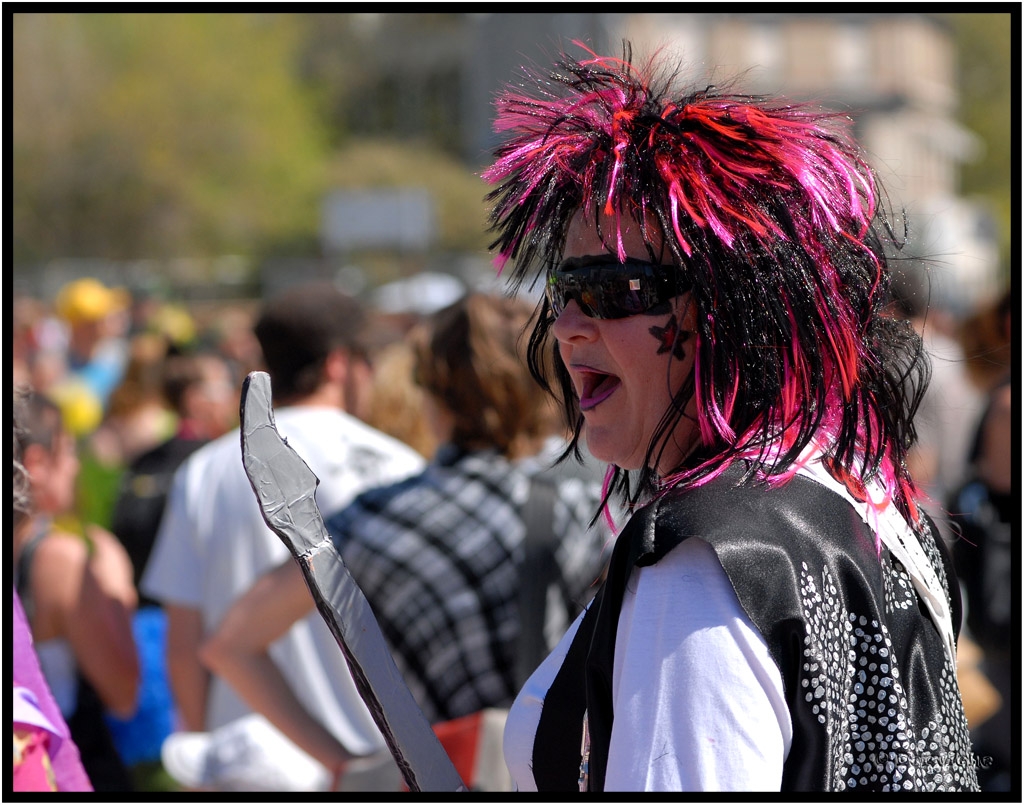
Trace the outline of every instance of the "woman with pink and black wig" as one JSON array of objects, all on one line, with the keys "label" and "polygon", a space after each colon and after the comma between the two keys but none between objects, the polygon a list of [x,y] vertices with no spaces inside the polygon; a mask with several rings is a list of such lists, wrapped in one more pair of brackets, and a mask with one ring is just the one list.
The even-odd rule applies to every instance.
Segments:
[{"label": "woman with pink and black wig", "polygon": [[563,56],[550,76],[532,76],[498,99],[496,129],[507,137],[487,172],[499,267],[510,263],[512,287],[542,281],[545,292],[530,343],[530,364],[541,383],[551,367],[568,421],[596,457],[608,463],[607,495],[620,497],[631,513],[617,540],[607,580],[595,600],[523,688],[512,709],[505,734],[505,757],[519,790],[949,790],[978,788],[955,672],[960,597],[945,550],[920,506],[904,460],[915,435],[911,420],[930,373],[917,336],[906,323],[882,314],[888,298],[887,244],[892,243],[875,178],[836,115],[794,103],[715,91],[682,92],[654,61],[633,66],[628,46],[622,58]]}]

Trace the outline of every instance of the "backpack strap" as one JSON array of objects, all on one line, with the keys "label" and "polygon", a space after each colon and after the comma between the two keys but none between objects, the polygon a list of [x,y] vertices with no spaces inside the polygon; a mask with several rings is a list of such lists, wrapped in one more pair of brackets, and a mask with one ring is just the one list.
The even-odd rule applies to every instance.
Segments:
[{"label": "backpack strap", "polygon": [[36,528],[35,532],[26,540],[20,552],[14,571],[14,585],[22,604],[27,623],[32,625],[34,614],[34,604],[31,588],[31,570],[34,556],[36,551],[49,530],[50,522],[48,518],[41,518],[41,522]]},{"label": "backpack strap", "polygon": [[554,481],[537,475],[530,476],[530,493],[522,512],[526,529],[523,558],[518,570],[520,631],[516,663],[516,679],[518,690],[549,652],[544,633],[547,610],[547,597],[550,586],[558,581],[559,571],[555,557],[555,535],[553,527],[553,518],[556,489]]}]

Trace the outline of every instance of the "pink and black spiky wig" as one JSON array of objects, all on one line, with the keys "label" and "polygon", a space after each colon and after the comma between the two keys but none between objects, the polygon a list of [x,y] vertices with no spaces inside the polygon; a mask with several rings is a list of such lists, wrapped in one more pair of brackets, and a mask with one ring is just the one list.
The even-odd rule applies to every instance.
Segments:
[{"label": "pink and black spiky wig", "polygon": [[[673,75],[654,81],[653,60],[641,69],[632,65],[628,44],[622,58],[562,56],[549,77],[528,74],[526,84],[506,90],[497,100],[496,132],[508,135],[483,178],[497,186],[488,194],[499,270],[511,261],[513,287],[559,263],[568,226],[575,213],[636,220],[653,255],[664,245],[691,285],[697,312],[694,373],[677,395],[647,453],[652,467],[690,398],[696,396],[701,446],[675,474],[658,480],[648,469],[631,496],[627,473],[618,473],[613,484],[631,502],[668,484],[701,483],[740,458],[748,460],[751,472],[770,482],[790,477],[801,452],[813,439],[825,453],[830,471],[860,497],[866,481],[877,477],[903,512],[916,519],[912,484],[904,462],[913,437],[912,416],[929,377],[918,339],[906,324],[878,315],[888,300],[889,274],[880,234],[890,232],[881,214],[876,179],[834,114],[802,105],[716,91],[672,92]],[[553,319],[545,300],[531,340],[531,365],[541,382],[552,348],[546,336]],[[582,423],[569,378],[554,349],[555,372],[578,440]],[[610,252],[625,258],[618,227],[601,233]]]}]

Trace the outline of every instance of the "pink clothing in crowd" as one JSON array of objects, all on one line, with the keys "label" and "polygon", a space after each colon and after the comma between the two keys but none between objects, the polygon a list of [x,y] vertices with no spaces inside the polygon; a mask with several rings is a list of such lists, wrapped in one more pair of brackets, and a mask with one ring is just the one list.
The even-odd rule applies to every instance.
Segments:
[{"label": "pink clothing in crowd", "polygon": [[[93,791],[92,786],[82,765],[77,747],[70,737],[70,733],[41,670],[26,617],[18,594],[14,590],[13,627],[13,678],[15,685],[23,690],[23,694],[15,697],[14,719],[23,731],[33,736],[26,748],[26,758],[32,761],[25,768],[25,785],[43,784],[43,778],[36,779],[43,766],[40,760],[42,750],[46,749],[58,791]],[[19,789],[19,778],[15,774],[15,790],[40,790],[36,789]]]}]

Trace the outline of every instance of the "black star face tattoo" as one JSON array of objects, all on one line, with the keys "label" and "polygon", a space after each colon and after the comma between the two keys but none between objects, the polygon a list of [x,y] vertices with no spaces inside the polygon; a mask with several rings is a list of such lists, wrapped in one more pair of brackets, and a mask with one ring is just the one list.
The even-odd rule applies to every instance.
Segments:
[{"label": "black star face tattoo", "polygon": [[656,354],[662,354],[671,350],[674,357],[681,360],[686,356],[683,346],[691,334],[687,331],[681,331],[674,313],[664,327],[651,326],[648,331],[660,343]]}]

